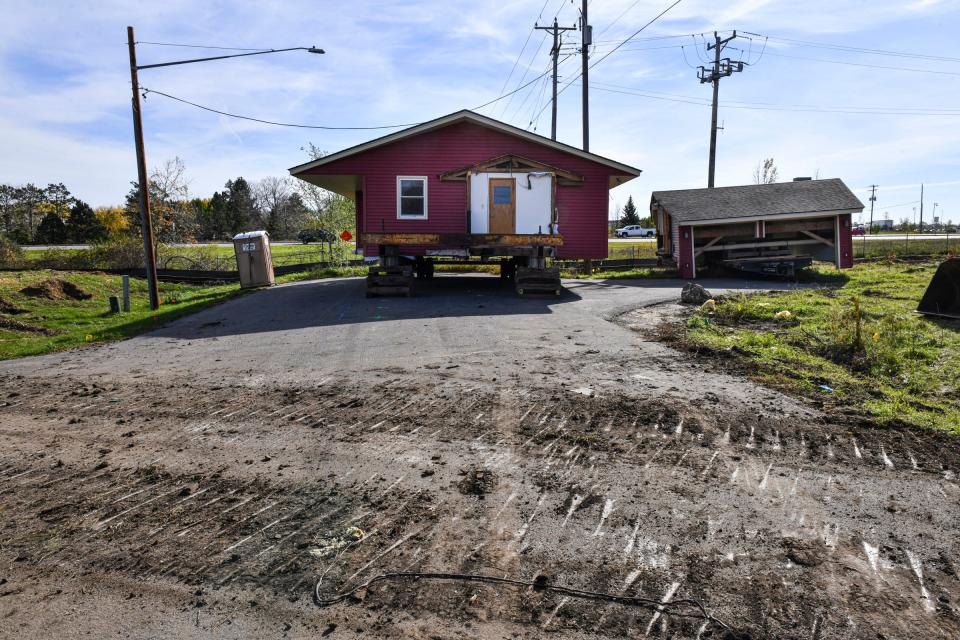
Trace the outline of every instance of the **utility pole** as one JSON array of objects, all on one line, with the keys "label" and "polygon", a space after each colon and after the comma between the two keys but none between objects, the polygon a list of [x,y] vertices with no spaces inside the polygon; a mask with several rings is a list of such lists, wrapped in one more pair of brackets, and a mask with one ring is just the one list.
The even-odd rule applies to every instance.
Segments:
[{"label": "utility pole", "polygon": [[921,182],[921,192],[920,209],[920,213],[918,230],[919,234],[923,232],[923,218],[924,196],[924,186]]},{"label": "utility pole", "polygon": [[592,27],[588,23],[588,8],[589,0],[582,0],[581,19],[581,24],[582,40],[581,45],[582,67],[581,79],[582,87],[582,117],[583,139],[583,150],[589,153],[589,119],[588,56],[589,47],[592,43]]},{"label": "utility pole", "polygon": [[553,45],[550,52],[552,59],[552,114],[551,139],[556,141],[557,113],[558,73],[559,37],[562,32],[576,29],[576,27],[559,27],[556,17],[552,26],[543,27],[535,25],[535,29],[551,32],[553,36]]},{"label": "utility pole", "polygon": [[139,206],[141,218],[141,229],[143,238],[145,269],[151,309],[156,311],[160,305],[157,282],[155,251],[149,196],[149,187],[143,135],[137,61],[133,27],[128,25],[127,29],[132,91],[132,110],[138,173],[138,184]]},{"label": "utility pole", "polygon": [[156,261],[149,196],[149,190],[142,124],[142,118],[138,77],[139,70],[250,56],[301,50],[316,54],[324,54],[325,50],[315,47],[293,47],[281,49],[270,49],[246,53],[180,60],[144,65],[137,65],[134,31],[132,26],[128,26],[127,31],[132,91],[132,107],[135,141],[138,169],[138,181],[139,203],[144,249],[145,268],[151,307],[154,311],[159,308],[160,302],[157,288]]},{"label": "utility pole", "polygon": [[726,44],[738,37],[735,30],[729,38],[721,39],[716,31],[714,32],[715,42],[707,45],[707,50],[714,50],[714,60],[712,68],[708,71],[707,67],[701,66],[698,70],[698,77],[701,84],[709,82],[713,84],[713,91],[709,164],[708,173],[708,188],[713,188],[715,179],[716,152],[719,84],[720,79],[731,75],[735,72],[743,72],[744,63],[740,61],[733,62],[730,58],[721,59],[721,51]]},{"label": "utility pole", "polygon": [[874,205],[876,201],[876,197],[875,192],[878,185],[870,185],[871,191],[871,195],[869,199],[870,203],[870,221],[868,231],[869,233],[873,233],[873,223]]}]

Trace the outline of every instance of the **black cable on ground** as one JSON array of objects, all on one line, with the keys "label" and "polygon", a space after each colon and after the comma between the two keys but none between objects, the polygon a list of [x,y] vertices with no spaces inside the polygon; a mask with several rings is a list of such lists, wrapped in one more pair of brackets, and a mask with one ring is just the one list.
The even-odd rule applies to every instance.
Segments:
[{"label": "black cable on ground", "polygon": [[542,575],[538,576],[532,581],[527,581],[508,578],[475,574],[416,572],[396,572],[377,575],[362,583],[348,590],[329,597],[323,597],[320,590],[322,582],[322,578],[315,584],[314,597],[317,606],[326,607],[345,601],[358,592],[367,589],[377,582],[411,580],[438,580],[500,584],[518,587],[531,588],[535,591],[550,592],[576,598],[608,602],[630,606],[635,606],[652,610],[674,617],[702,619],[736,636],[737,632],[731,626],[709,613],[701,602],[692,598],[672,600],[666,602],[635,596],[628,596],[583,590],[549,583],[547,577]]}]

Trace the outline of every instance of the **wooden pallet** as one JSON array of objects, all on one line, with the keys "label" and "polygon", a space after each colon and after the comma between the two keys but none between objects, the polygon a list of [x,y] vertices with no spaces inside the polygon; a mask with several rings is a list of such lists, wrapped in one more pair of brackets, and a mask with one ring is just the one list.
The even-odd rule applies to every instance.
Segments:
[{"label": "wooden pallet", "polygon": [[366,297],[383,296],[411,296],[413,286],[413,269],[411,265],[386,267],[378,266],[370,267],[366,280],[367,286]]},{"label": "wooden pallet", "polygon": [[559,268],[555,267],[541,269],[525,267],[517,267],[515,278],[515,291],[522,296],[532,294],[550,294],[559,296],[562,290]]}]

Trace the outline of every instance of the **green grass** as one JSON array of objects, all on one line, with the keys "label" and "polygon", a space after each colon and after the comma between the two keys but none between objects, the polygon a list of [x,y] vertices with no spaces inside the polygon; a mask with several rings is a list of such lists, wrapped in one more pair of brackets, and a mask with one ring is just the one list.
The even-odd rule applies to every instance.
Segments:
[{"label": "green grass", "polygon": [[656,258],[656,252],[657,246],[656,242],[645,241],[647,242],[632,241],[634,242],[608,242],[608,259],[647,259]]},{"label": "green grass", "polygon": [[867,258],[909,256],[942,255],[955,254],[960,252],[960,236],[953,236],[934,239],[911,236],[905,239],[892,240],[884,239],[870,239],[864,240],[864,236],[853,238],[854,258]]},{"label": "green grass", "polygon": [[[694,348],[736,357],[759,381],[817,396],[837,406],[851,406],[881,422],[893,421],[960,432],[960,321],[922,316],[914,311],[936,268],[936,263],[914,264],[887,261],[861,264],[840,274],[831,268],[814,269],[812,279],[825,286],[815,289],[733,296],[721,301],[713,312],[701,309],[688,320],[685,340]],[[789,312],[789,318],[777,318],[778,312]],[[821,390],[821,384],[833,389],[833,393]]]},{"label": "green grass", "polygon": [[[51,330],[56,333],[49,335],[0,329],[0,360],[71,348],[83,344],[104,342],[129,337],[240,294],[242,290],[235,284],[208,286],[160,283],[160,291],[163,303],[158,311],[150,311],[145,281],[131,278],[132,311],[128,313],[113,314],[109,312],[109,296],[122,294],[121,277],[95,273],[62,272],[43,270],[0,272],[0,297],[26,312],[3,316],[26,324]],[[21,288],[38,283],[48,278],[61,278],[75,284],[94,296],[88,300],[49,300],[20,293]]]}]

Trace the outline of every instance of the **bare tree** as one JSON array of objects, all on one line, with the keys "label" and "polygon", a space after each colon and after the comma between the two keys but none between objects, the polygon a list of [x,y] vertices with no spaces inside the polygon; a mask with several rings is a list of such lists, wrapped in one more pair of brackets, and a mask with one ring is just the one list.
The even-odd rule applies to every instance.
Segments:
[{"label": "bare tree", "polygon": [[754,184],[771,184],[778,181],[778,170],[772,157],[763,160],[759,162],[753,173]]},{"label": "bare tree", "polygon": [[157,208],[154,212],[160,227],[157,231],[158,241],[179,242],[193,240],[197,229],[195,213],[190,205],[189,183],[186,177],[186,168],[184,162],[177,156],[151,171],[150,184],[152,207]]},{"label": "bare tree", "polygon": [[[355,204],[350,199],[312,184],[303,180],[294,180],[294,188],[309,212],[308,226],[336,233],[355,226]],[[313,161],[327,154],[312,143],[308,143],[305,150]]]},{"label": "bare tree", "polygon": [[252,190],[254,198],[256,215],[259,225],[272,236],[279,238],[289,238],[294,236],[300,227],[306,223],[308,212],[299,194],[295,192],[290,179],[272,176],[268,176],[254,183]]},{"label": "bare tree", "polygon": [[[187,180],[185,164],[178,156],[151,170],[150,178],[150,204],[156,242],[173,242],[194,240],[197,229],[196,216],[189,200],[189,184]],[[139,186],[133,181],[131,190],[127,196],[126,208],[131,230],[140,231],[139,198]]]}]

